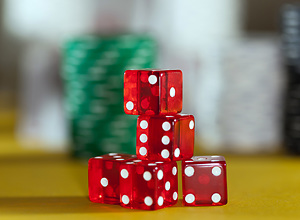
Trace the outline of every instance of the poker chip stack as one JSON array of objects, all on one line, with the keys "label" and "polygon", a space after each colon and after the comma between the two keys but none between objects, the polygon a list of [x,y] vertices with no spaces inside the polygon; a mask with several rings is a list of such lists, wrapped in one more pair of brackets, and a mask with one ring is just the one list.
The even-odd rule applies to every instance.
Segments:
[{"label": "poker chip stack", "polygon": [[[264,37],[258,36],[242,39],[229,45],[224,48],[225,53],[222,62],[223,72],[222,76],[223,80],[222,93],[220,92],[218,114],[218,129],[220,133],[220,141],[221,145],[218,149],[219,151],[243,154],[272,153],[277,152],[281,140],[280,137],[281,132],[280,128],[281,122],[282,107],[283,77],[278,43],[278,39],[270,37]],[[207,147],[207,150],[212,150]]]},{"label": "poker chip stack", "polygon": [[156,47],[155,42],[150,36],[142,35],[91,36],[93,35],[76,38],[68,41],[64,46],[63,68],[62,77],[64,81],[65,91],[65,104],[66,114],[69,124],[71,147],[74,156],[81,157],[90,157],[103,154],[110,152],[135,153],[135,136],[136,118],[124,114],[123,109],[123,74],[126,69],[147,68],[153,67],[156,55]]},{"label": "poker chip stack", "polygon": [[284,98],[285,98],[284,126],[284,140],[286,148],[292,153],[300,154],[300,5],[294,5],[290,4],[283,7],[282,14],[282,43],[284,60],[285,70],[286,70],[287,84]]}]

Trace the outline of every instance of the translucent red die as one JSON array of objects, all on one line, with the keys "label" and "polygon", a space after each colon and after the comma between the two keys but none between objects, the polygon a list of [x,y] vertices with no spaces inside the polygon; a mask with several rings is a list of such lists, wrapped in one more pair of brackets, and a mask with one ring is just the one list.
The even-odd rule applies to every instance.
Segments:
[{"label": "translucent red die", "polygon": [[124,110],[126,114],[136,115],[149,114],[147,115],[160,114],[173,114],[181,112],[182,108],[182,70],[126,70],[124,74]]},{"label": "translucent red die", "polygon": [[154,210],[175,205],[178,199],[178,192],[177,165],[175,161],[169,162],[164,162],[158,161],[154,162],[150,162],[139,160],[135,160],[135,161],[123,163],[120,167],[120,188],[121,206],[132,209]]},{"label": "translucent red die", "polygon": [[136,159],[135,155],[124,154],[110,153],[102,156],[94,157],[89,160],[88,169],[89,198],[93,202],[111,204],[120,204],[119,178],[119,168],[122,163]]},{"label": "translucent red die", "polygon": [[191,115],[178,114],[176,115],[155,115],[151,116],[147,115],[142,115],[138,117],[137,124],[137,136],[136,153],[138,158],[144,160],[157,160],[168,161],[172,160],[176,161],[190,158],[193,156],[194,146],[194,130],[195,126],[194,117]]},{"label": "translucent red die", "polygon": [[226,167],[226,162],[224,156],[195,156],[190,159],[182,161],[182,177],[183,197],[183,201],[184,205],[189,206],[208,206],[225,205],[227,202],[227,190]]}]

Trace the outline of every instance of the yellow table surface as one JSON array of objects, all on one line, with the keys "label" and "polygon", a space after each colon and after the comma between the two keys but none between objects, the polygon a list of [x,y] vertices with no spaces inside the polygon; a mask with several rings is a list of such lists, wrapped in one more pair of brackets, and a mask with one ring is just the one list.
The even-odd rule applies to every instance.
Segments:
[{"label": "yellow table surface", "polygon": [[13,138],[1,135],[0,140],[0,219],[86,219],[134,219],[138,220],[145,219],[205,219],[209,220],[224,219],[238,220],[249,219],[300,219],[300,158],[284,156],[227,156],[229,202],[226,206],[212,207],[183,207],[180,200],[176,206],[155,211],[128,210],[119,206],[91,203],[88,199],[87,176],[87,162],[70,159],[67,155],[46,153],[33,150],[25,150],[20,148]]}]

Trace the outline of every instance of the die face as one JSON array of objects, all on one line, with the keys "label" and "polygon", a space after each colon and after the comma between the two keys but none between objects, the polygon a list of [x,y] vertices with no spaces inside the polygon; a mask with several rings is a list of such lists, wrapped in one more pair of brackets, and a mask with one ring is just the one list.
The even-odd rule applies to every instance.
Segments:
[{"label": "die face", "polygon": [[126,161],[130,161],[137,158],[135,155],[123,154],[119,154],[113,153],[97,157],[91,158],[89,161],[88,171],[89,189],[89,197],[92,202],[112,204],[119,204],[120,199],[119,194],[119,167],[122,162]]},{"label": "die face", "polygon": [[183,199],[184,205],[189,206],[206,206],[225,205],[227,202],[227,191],[226,168],[226,164],[225,159],[220,156],[217,160],[217,157],[203,156],[205,157],[193,157],[192,159],[183,161],[182,164],[182,177],[183,195]]},{"label": "die face", "polygon": [[173,114],[180,112],[182,108],[182,72],[179,70],[126,70],[124,74],[124,110],[126,114],[138,115]]},{"label": "die face", "polygon": [[174,137],[173,156],[174,160],[182,160],[193,157],[194,147],[195,123],[194,116],[190,115],[183,115],[179,118],[175,120],[174,133]]},{"label": "die face", "polygon": [[137,160],[137,162],[128,162],[121,165],[120,170],[120,198],[121,206],[128,208],[135,209],[152,210],[159,209],[170,206],[176,204],[178,197],[177,163],[175,162],[153,162],[141,161]]},{"label": "die face", "polygon": [[138,115],[139,113],[137,106],[138,98],[138,80],[139,82],[138,75],[138,71],[126,70],[124,74],[124,110],[126,114]]},{"label": "die face", "polygon": [[182,108],[182,73],[180,70],[169,70],[160,74],[160,84],[161,82],[160,89],[160,113],[163,114],[176,113],[181,112]]},{"label": "die face", "polygon": [[124,110],[126,114],[138,115],[139,114],[158,114],[159,110],[159,76],[157,72],[153,72],[148,70],[126,70],[124,74]]},{"label": "die face", "polygon": [[130,160],[136,159],[136,155],[128,154],[114,153],[111,153],[107,154],[100,156],[92,158],[93,159],[102,159],[104,161],[109,161],[120,162]]},{"label": "die face", "polygon": [[[152,160],[173,161],[185,159],[192,157],[193,153],[194,146],[194,117],[190,115],[179,115],[167,116],[162,115],[156,116],[151,116],[143,115],[139,116],[137,123],[137,144],[136,153],[138,158],[144,160]],[[192,128],[190,124],[193,124]]]},{"label": "die face", "polygon": [[216,156],[194,156],[189,159],[191,160],[186,160],[186,162],[191,163],[203,163],[218,162],[227,164],[226,163],[225,158],[222,156],[214,155]]},{"label": "die face", "polygon": [[137,126],[137,158],[144,160],[149,160],[156,161],[154,160],[171,161],[172,157],[173,133],[174,121],[173,117],[169,118],[162,116],[147,116],[143,115],[138,117]]}]

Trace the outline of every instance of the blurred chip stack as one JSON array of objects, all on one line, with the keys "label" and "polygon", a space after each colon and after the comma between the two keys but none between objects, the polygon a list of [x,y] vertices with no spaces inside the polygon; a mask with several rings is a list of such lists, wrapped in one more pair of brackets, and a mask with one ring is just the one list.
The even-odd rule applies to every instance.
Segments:
[{"label": "blurred chip stack", "polygon": [[284,59],[284,63],[286,72],[287,79],[287,83],[285,95],[285,103],[284,126],[284,137],[285,145],[290,152],[300,154],[300,5],[294,5],[290,4],[284,6],[282,12],[282,46]]},{"label": "blurred chip stack", "polygon": [[111,152],[130,153],[135,154],[135,140],[136,118],[125,114],[123,110],[123,74],[126,69],[130,69],[153,68],[156,56],[156,45],[154,40],[150,37],[146,35],[117,35],[104,37],[96,36],[89,36],[81,37],[68,41],[64,46],[64,58],[62,75],[65,87],[65,105],[66,113],[69,123],[69,127],[71,143],[71,149],[75,157],[91,157]]},{"label": "blurred chip stack", "polygon": [[232,152],[245,154],[268,153],[274,153],[278,151],[280,146],[281,138],[280,122],[282,113],[282,107],[283,76],[282,72],[279,45],[278,39],[271,36],[252,36],[227,45],[222,62],[223,70],[223,83],[222,94],[220,100],[220,112],[219,121],[222,143],[226,150]]}]

